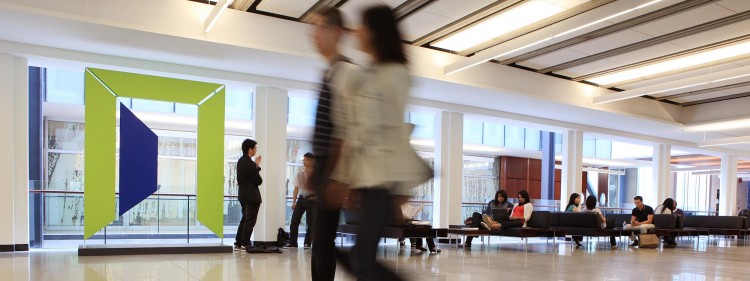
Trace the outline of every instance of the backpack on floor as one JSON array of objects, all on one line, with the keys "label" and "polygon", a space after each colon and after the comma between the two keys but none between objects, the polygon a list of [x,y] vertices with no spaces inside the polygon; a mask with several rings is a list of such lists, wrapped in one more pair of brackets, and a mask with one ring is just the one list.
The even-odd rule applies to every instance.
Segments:
[{"label": "backpack on floor", "polygon": [[287,232],[282,228],[278,228],[278,231],[276,245],[278,247],[282,247],[290,243],[290,234]]}]

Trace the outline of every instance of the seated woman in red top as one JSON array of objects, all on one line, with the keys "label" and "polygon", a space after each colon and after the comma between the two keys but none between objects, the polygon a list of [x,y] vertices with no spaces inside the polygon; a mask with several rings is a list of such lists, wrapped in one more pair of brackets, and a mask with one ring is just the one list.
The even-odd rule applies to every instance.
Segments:
[{"label": "seated woman in red top", "polygon": [[528,192],[522,189],[518,194],[519,203],[515,204],[510,216],[507,218],[500,218],[500,221],[494,221],[489,215],[483,215],[483,219],[482,226],[491,230],[503,228],[504,229],[518,227],[527,227],[527,223],[530,219],[533,212],[533,207],[530,201]]}]

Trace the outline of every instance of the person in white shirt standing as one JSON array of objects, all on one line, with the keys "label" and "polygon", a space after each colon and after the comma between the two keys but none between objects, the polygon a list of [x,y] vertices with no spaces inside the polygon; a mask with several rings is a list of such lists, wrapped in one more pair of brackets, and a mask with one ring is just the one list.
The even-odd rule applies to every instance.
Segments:
[{"label": "person in white shirt standing", "polygon": [[302,216],[306,214],[307,231],[304,240],[304,248],[311,248],[311,238],[313,234],[313,228],[316,200],[316,194],[308,184],[307,180],[312,173],[313,166],[315,161],[313,154],[308,152],[303,157],[303,170],[298,173],[295,178],[292,205],[291,207],[293,211],[290,224],[290,243],[287,247],[298,248],[298,232]]}]

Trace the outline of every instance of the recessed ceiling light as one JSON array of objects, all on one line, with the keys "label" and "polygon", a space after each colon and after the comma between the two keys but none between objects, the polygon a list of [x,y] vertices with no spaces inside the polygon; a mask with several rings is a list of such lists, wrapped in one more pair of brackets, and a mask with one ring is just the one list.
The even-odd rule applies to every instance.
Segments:
[{"label": "recessed ceiling light", "polygon": [[746,41],[741,43],[731,45],[702,52],[648,65],[588,79],[586,81],[602,85],[611,85],[640,78],[701,65],[721,60],[740,56],[750,54],[750,41]]},{"label": "recessed ceiling light", "polygon": [[552,1],[534,0],[509,9],[452,35],[438,41],[431,45],[436,47],[454,51],[462,51],[534,23],[542,20],[588,1],[589,0],[568,0]]}]

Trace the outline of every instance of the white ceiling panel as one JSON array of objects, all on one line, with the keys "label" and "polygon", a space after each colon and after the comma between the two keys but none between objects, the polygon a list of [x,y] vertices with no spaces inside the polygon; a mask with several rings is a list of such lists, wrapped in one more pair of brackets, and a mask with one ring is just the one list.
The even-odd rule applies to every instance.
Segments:
[{"label": "white ceiling panel", "polygon": [[717,92],[712,92],[703,94],[671,99],[669,100],[679,103],[683,103],[696,101],[714,98],[727,96],[731,94],[721,91],[715,91]]},{"label": "white ceiling panel", "polygon": [[472,0],[470,1],[438,1],[434,2],[423,9],[424,12],[426,12],[451,18],[455,20],[459,19],[484,7],[496,1],[492,0]]},{"label": "white ceiling panel", "polygon": [[724,17],[730,16],[735,13],[725,8],[715,4],[711,4],[692,9],[681,13],[679,13],[637,26],[633,28],[636,31],[653,36],[659,36],[681,29],[701,24]]},{"label": "white ceiling panel", "polygon": [[671,43],[682,46],[688,49],[709,44],[715,42],[737,37],[744,35],[747,35],[750,29],[750,20],[747,20],[709,31],[689,36],[679,39],[671,41]]},{"label": "white ceiling panel", "polygon": [[594,61],[594,62],[582,65],[567,69],[557,72],[559,74],[570,77],[577,77],[588,74],[592,73],[599,69],[607,69],[611,68],[615,65],[620,65],[615,62],[607,60]]},{"label": "white ceiling panel", "polygon": [[739,13],[745,11],[750,10],[750,1],[744,0],[724,0],[717,3],[717,5],[719,5],[723,7]]},{"label": "white ceiling panel", "polygon": [[314,0],[265,0],[260,2],[257,7],[258,10],[272,13],[292,17],[299,18],[314,5],[318,1]]},{"label": "white ceiling panel", "polygon": [[532,68],[539,69],[555,65],[561,63],[577,59],[586,56],[587,54],[568,49],[563,49],[551,53],[528,60],[519,62],[518,64],[523,66]]},{"label": "white ceiling panel", "polygon": [[650,39],[652,36],[631,30],[623,30],[625,31],[618,32],[592,40],[589,40],[573,46],[570,48],[581,53],[592,54],[598,53],[626,45],[645,40]]},{"label": "white ceiling panel", "polygon": [[422,11],[420,11],[408,17],[400,22],[404,39],[408,41],[412,41],[417,39],[454,21],[452,18]]},{"label": "white ceiling panel", "polygon": [[[618,88],[627,89],[625,90],[631,89],[672,81],[691,77],[703,75],[726,70],[733,69],[738,67],[738,65],[733,63],[727,63],[719,65],[712,66],[680,73],[664,76],[652,79],[645,80],[638,82],[618,86]],[[731,80],[734,81],[742,81],[740,80]]]},{"label": "white ceiling panel", "polygon": [[682,51],[683,49],[673,44],[665,43],[646,48],[612,57],[606,60],[602,60],[574,67],[559,73],[574,73],[578,74],[577,76],[585,75],[633,63],[676,52]]},{"label": "white ceiling panel", "polygon": [[356,28],[360,25],[361,21],[361,13],[367,8],[375,5],[384,4],[394,8],[403,3],[407,0],[388,0],[384,1],[378,0],[348,0],[339,8],[344,16],[346,26],[350,28]]}]

